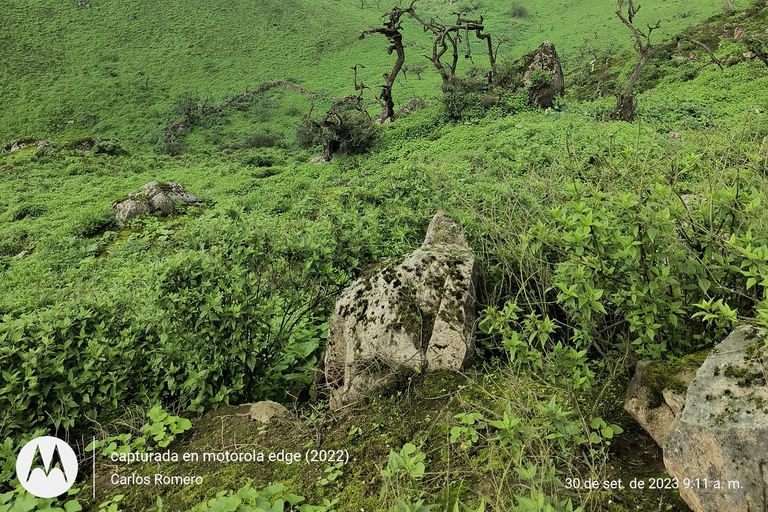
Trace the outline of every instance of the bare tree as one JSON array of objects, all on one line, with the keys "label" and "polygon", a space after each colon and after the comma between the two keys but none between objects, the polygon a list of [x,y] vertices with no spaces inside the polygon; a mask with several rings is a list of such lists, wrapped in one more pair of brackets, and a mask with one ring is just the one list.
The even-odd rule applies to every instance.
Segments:
[{"label": "bare tree", "polygon": [[760,38],[751,35],[746,38],[746,43],[749,50],[755,54],[762,62],[768,66],[768,42],[764,38]]},{"label": "bare tree", "polygon": [[635,6],[632,0],[628,0],[626,17],[623,11],[626,0],[618,0],[616,14],[619,18],[631,31],[635,40],[635,49],[638,54],[638,61],[629,76],[627,85],[623,92],[617,93],[616,98],[617,102],[613,113],[613,117],[629,122],[633,120],[637,102],[633,90],[642,70],[651,58],[659,52],[670,46],[653,46],[651,42],[651,33],[660,27],[661,19],[654,25],[647,24],[647,30],[642,31],[634,25],[634,18],[641,6]]},{"label": "bare tree", "polygon": [[394,50],[396,54],[396,60],[391,71],[383,75],[385,82],[381,87],[381,91],[379,95],[374,94],[382,106],[382,111],[379,117],[381,122],[390,122],[394,116],[394,102],[392,96],[392,89],[398,74],[401,70],[405,61],[405,55],[401,32],[402,28],[400,18],[407,13],[413,16],[414,12],[413,6],[417,0],[412,0],[410,7],[404,8],[395,6],[381,18],[385,18],[384,27],[362,31],[359,39],[364,39],[366,35],[375,34],[381,34],[385,36],[391,45],[387,47],[387,52],[390,56]]},{"label": "bare tree", "polygon": [[708,53],[713,63],[717,64],[722,71],[722,64],[705,44],[686,36],[677,36],[673,42],[661,45],[652,45],[651,40],[652,32],[660,27],[662,20],[657,21],[655,25],[646,24],[646,30],[638,29],[634,23],[634,18],[641,5],[635,6],[632,0],[627,0],[627,12],[625,17],[623,10],[626,0],[618,0],[616,14],[619,18],[631,31],[635,40],[635,48],[638,54],[638,61],[629,76],[627,84],[623,92],[617,93],[616,97],[617,103],[611,117],[629,122],[634,119],[634,113],[636,109],[637,103],[633,90],[642,70],[651,58],[663,51],[679,47],[682,41],[686,41],[697,46]]},{"label": "bare tree", "polygon": [[[431,31],[434,35],[431,55],[423,55],[434,65],[441,77],[443,85],[443,92],[448,92],[451,80],[455,77],[459,54],[459,45],[463,40],[466,44],[465,58],[471,60],[471,48],[469,38],[470,31],[474,33],[477,38],[486,41],[488,56],[491,68],[488,78],[489,84],[496,73],[496,62],[495,55],[490,34],[484,33],[483,16],[476,20],[467,19],[463,17],[464,10],[452,13],[456,16],[456,23],[447,25],[433,18],[427,21],[419,16],[414,12],[410,13],[412,17],[422,24],[424,31]],[[452,52],[452,59],[447,65],[440,60],[447,53],[450,48]]]}]

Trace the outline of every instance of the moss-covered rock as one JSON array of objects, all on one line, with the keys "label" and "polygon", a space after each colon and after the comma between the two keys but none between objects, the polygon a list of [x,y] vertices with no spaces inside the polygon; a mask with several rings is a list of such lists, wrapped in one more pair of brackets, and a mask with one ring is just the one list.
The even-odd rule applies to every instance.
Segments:
[{"label": "moss-covered rock", "polygon": [[356,399],[368,390],[393,382],[402,371],[413,370],[462,369],[470,363],[474,354],[475,288],[477,269],[475,256],[467,244],[459,227],[445,214],[439,213],[433,218],[422,247],[400,259],[392,260],[365,274],[345,289],[337,302],[329,330],[329,339],[321,370],[318,390],[330,394],[332,406],[337,408]]}]

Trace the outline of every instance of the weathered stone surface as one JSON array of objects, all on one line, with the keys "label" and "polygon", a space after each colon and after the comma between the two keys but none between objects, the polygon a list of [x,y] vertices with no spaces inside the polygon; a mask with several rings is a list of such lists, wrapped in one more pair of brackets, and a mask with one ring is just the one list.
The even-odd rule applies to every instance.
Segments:
[{"label": "weathered stone surface", "polygon": [[272,401],[262,401],[250,405],[249,414],[250,419],[262,423],[268,423],[274,418],[289,418],[292,416],[289,410],[280,404]]},{"label": "weathered stone surface", "polygon": [[[687,391],[684,408],[664,447],[664,462],[670,474],[681,482],[686,478],[695,482],[690,487],[680,485],[680,495],[695,512],[727,512],[762,511],[768,509],[768,449],[764,440],[768,437],[768,388],[766,384],[768,352],[763,349],[765,333],[749,326],[736,329],[712,351],[697,372]],[[737,489],[732,482],[738,482]],[[702,479],[707,479],[706,487]]]},{"label": "weathered stone surface", "polygon": [[162,185],[156,181],[152,181],[142,186],[141,189],[146,197],[150,212],[160,211],[162,215],[170,215],[173,211],[173,201],[170,196],[168,187]]},{"label": "weathered stone surface", "polygon": [[7,144],[2,148],[2,152],[12,153],[30,145],[36,144],[41,141],[37,139],[31,138],[23,138],[14,140]]},{"label": "weathered stone surface", "polygon": [[183,187],[179,182],[166,182],[165,185],[168,194],[172,201],[183,202],[193,205],[199,205],[197,198]]},{"label": "weathered stone surface", "polygon": [[359,278],[343,291],[337,302],[329,329],[329,339],[320,376],[321,383],[331,395],[331,406],[336,409],[356,399],[366,391],[390,383],[406,370],[428,371],[445,369],[460,370],[470,363],[474,355],[475,290],[477,269],[475,256],[467,244],[458,226],[444,213],[438,213],[432,220],[424,242],[420,248],[400,259],[385,262],[381,267]]},{"label": "weathered stone surface", "polygon": [[170,215],[173,211],[173,201],[184,202],[193,206],[199,206],[197,198],[177,182],[169,182],[161,183],[154,181],[141,186],[141,193],[129,194],[127,198],[113,203],[112,207],[115,212],[117,223],[122,225],[145,213],[159,212],[163,215]]},{"label": "weathered stone surface", "polygon": [[127,198],[116,202],[112,204],[112,208],[115,212],[115,218],[117,223],[121,225],[125,224],[149,211],[149,205],[145,197],[141,194],[129,194]]},{"label": "weathered stone surface", "polygon": [[552,108],[554,97],[565,95],[564,78],[559,57],[552,42],[544,41],[536,51],[523,57],[522,60],[525,64],[523,76],[523,84],[529,88],[529,102],[533,105],[537,105],[543,108]]},{"label": "weathered stone surface", "polygon": [[38,140],[35,145],[36,145],[36,150],[38,153],[43,152],[45,152],[53,150],[53,146],[49,140]]},{"label": "weathered stone surface", "polygon": [[329,163],[323,156],[319,156],[312,158],[310,161],[311,164],[317,165],[321,165]]},{"label": "weathered stone surface", "polygon": [[656,442],[659,446],[663,447],[666,440],[671,433],[674,421],[681,414],[684,403],[684,394],[687,387],[694,378],[696,367],[684,366],[676,367],[670,363],[641,361],[637,364],[634,376],[628,387],[624,408]]}]

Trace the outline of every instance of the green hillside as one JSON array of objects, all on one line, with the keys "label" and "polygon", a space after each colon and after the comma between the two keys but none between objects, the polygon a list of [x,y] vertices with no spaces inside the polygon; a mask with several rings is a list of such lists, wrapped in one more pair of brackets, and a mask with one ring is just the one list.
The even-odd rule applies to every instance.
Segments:
[{"label": "green hillside", "polygon": [[[77,3],[37,0],[6,4],[0,24],[0,41],[5,49],[0,56],[0,93],[4,102],[0,117],[0,141],[24,137],[72,139],[87,136],[115,137],[133,144],[152,144],[169,121],[175,103],[193,96],[217,105],[224,98],[256,87],[260,83],[285,79],[333,98],[352,92],[352,65],[365,64],[362,80],[376,86],[393,61],[384,52],[385,40],[371,37],[358,41],[359,32],[369,26],[377,26],[385,4],[378,11],[373,1],[342,0],[267,0],[214,2],[174,0],[160,3],[107,0],[92,1],[90,8],[77,8]],[[573,66],[580,55],[610,50],[613,54],[631,48],[631,36],[614,16],[615,4],[601,0],[558,2],[522,2],[529,16],[511,20],[508,1],[456,2],[422,0],[415,5],[428,15],[451,19],[451,12],[465,7],[476,8],[472,13],[485,16],[488,29],[496,37],[510,40],[499,49],[502,56],[516,59],[545,40],[552,40],[568,65]],[[722,0],[704,0],[691,7],[683,0],[647,3],[638,15],[642,22],[668,19],[660,36],[673,34],[722,10]],[[438,77],[428,65],[422,81],[412,76],[394,91],[402,104],[413,95],[433,95]],[[431,40],[414,21],[406,21],[406,41],[410,47],[409,61],[428,63],[412,45],[431,48]],[[306,112],[306,100],[288,95],[285,102]]]},{"label": "green hillside", "polygon": [[[546,110],[529,104],[528,88],[515,91],[484,82],[463,58],[452,90],[442,95],[440,75],[431,68],[399,78],[393,89],[398,108],[417,95],[424,103],[383,126],[374,120],[379,108],[366,91],[362,110],[338,114],[349,144],[328,163],[316,162],[323,149],[305,125],[309,96],[279,87],[203,117],[197,104],[212,107],[265,83],[282,80],[315,92],[313,118],[317,124],[334,99],[354,93],[351,66],[363,64],[358,78],[375,87],[394,62],[381,35],[357,39],[361,29],[379,26],[387,4],[373,0],[296,0],[124,2],[94,0],[88,7],[38,0],[5,5],[0,24],[0,147],[22,136],[50,141],[0,153],[0,439],[0,511],[276,511],[617,512],[627,510],[688,510],[676,489],[590,489],[581,482],[667,478],[658,446],[623,409],[626,390],[638,360],[656,360],[659,368],[693,368],[739,323],[768,328],[768,117],[768,68],[747,41],[764,41],[768,18],[766,2],[739,2],[727,12],[721,2],[645,1],[634,22],[639,28],[665,18],[652,43],[662,45],[678,34],[689,38],[663,48],[639,74],[633,122],[617,121],[613,107],[637,60],[630,32],[615,16],[615,2],[518,2],[527,15],[511,18],[511,1],[418,1],[419,14],[448,20],[460,8],[483,20],[499,49],[500,69],[546,40],[554,41],[565,71],[566,94]],[[417,371],[339,411],[331,411],[327,399],[310,397],[335,301],[350,282],[419,247],[435,212],[444,211],[459,224],[478,259],[477,358],[463,373]],[[37,499],[21,487],[14,463],[22,445],[41,434],[66,438],[80,456],[80,474],[68,497]],[[123,465],[112,455],[240,450],[305,452],[312,449],[347,450],[346,462],[235,464],[160,461]],[[200,204],[174,203],[169,215],[147,214],[118,226],[112,206],[150,181],[182,183]],[[290,418],[262,425],[233,405],[272,399],[289,407]],[[432,41],[415,21],[403,19],[406,65],[422,60]],[[112,478],[201,475],[203,484],[119,485]],[[169,124],[192,119],[173,156],[162,153]],[[473,63],[486,67],[480,42],[471,37]],[[82,136],[105,139],[91,150],[84,150]]]}]

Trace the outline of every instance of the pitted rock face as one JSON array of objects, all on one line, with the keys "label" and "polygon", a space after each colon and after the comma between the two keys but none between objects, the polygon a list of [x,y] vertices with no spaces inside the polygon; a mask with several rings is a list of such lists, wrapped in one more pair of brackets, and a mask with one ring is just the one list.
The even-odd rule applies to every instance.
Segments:
[{"label": "pitted rock face", "polygon": [[475,256],[467,244],[458,226],[445,214],[439,212],[432,220],[423,245],[405,257],[389,261],[374,271],[362,276],[343,291],[337,302],[329,329],[329,338],[321,377],[331,396],[331,406],[336,409],[356,399],[367,390],[390,383],[406,370],[459,370],[471,363],[474,353],[475,291],[477,268]]},{"label": "pitted rock face", "polygon": [[765,333],[750,326],[736,328],[723,342],[714,348],[697,372],[687,391],[684,408],[664,446],[664,462],[670,475],[679,479],[708,479],[707,485],[680,486],[680,495],[694,512],[731,512],[768,509],[768,452],[765,441],[768,436],[768,386],[766,382],[768,367],[765,362],[768,352],[764,348]]}]

